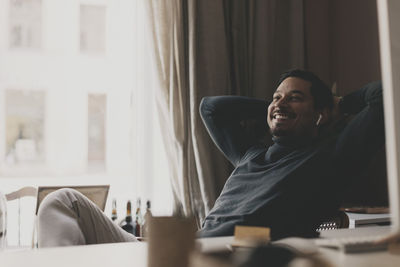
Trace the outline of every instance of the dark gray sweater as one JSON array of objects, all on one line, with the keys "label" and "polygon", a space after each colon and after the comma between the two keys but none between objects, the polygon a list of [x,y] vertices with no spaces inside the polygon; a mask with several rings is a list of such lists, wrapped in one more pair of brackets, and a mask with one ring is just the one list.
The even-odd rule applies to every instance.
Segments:
[{"label": "dark gray sweater", "polygon": [[245,97],[229,96],[206,97],[202,101],[200,107],[201,116],[213,141],[235,167],[214,206],[203,222],[203,227],[198,233],[200,237],[233,235],[234,225],[270,226],[273,239],[289,236],[313,236],[318,225],[337,211],[344,188],[360,173],[373,155],[384,143],[384,131],[381,82],[374,82],[344,97],[341,106],[341,112],[356,115],[347,125],[340,124],[333,130],[320,133],[318,138],[308,139],[274,138],[272,145],[268,147],[256,140],[258,134],[247,130],[244,121],[255,119],[268,131],[266,120],[268,103],[264,101]]}]

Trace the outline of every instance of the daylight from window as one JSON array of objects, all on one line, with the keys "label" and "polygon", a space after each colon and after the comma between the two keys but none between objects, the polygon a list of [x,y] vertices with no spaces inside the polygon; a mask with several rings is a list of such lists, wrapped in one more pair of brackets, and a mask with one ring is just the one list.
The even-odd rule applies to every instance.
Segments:
[{"label": "daylight from window", "polygon": [[[154,93],[151,81],[152,66],[149,57],[143,8],[141,0],[75,0],[71,1],[53,0],[0,0],[0,190],[5,194],[25,186],[86,185],[111,185],[105,212],[110,216],[112,199],[116,199],[119,219],[125,217],[125,206],[128,199],[135,203],[137,198],[142,198],[142,210],[147,200],[151,200],[154,214],[164,215],[172,213],[172,197],[169,179],[168,162],[166,158],[153,97]],[[34,200],[26,198],[8,202],[8,245],[29,245],[31,241],[35,206]]]}]

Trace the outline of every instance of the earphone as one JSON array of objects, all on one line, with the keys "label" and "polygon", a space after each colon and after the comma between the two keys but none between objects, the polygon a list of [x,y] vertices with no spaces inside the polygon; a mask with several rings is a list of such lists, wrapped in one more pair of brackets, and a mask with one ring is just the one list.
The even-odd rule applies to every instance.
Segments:
[{"label": "earphone", "polygon": [[322,114],[319,114],[319,117],[316,123],[316,124],[318,127],[322,119]]}]

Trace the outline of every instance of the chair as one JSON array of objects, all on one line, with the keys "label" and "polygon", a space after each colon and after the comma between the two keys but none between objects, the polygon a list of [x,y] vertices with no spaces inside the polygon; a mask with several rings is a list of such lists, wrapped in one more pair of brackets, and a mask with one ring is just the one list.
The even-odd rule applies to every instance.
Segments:
[{"label": "chair", "polygon": [[2,192],[0,192],[0,250],[1,250],[6,247],[6,237],[7,221],[7,217],[6,198]]},{"label": "chair", "polygon": [[[27,186],[13,192],[6,194],[5,197],[7,201],[11,201],[18,200],[18,246],[21,246],[21,198],[28,197],[32,197],[36,199],[38,190],[37,189],[37,188],[31,186]],[[34,245],[34,232],[33,230],[32,240],[32,248]],[[33,229],[36,227],[34,225]]]}]

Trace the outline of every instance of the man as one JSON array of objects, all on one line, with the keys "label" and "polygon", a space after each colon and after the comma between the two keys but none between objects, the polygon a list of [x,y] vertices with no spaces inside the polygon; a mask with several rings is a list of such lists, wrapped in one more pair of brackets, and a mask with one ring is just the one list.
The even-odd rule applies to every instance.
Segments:
[{"label": "man", "polygon": [[[334,214],[338,209],[343,191],[353,178],[359,175],[372,155],[383,145],[384,135],[381,87],[380,83],[373,83],[342,98],[333,97],[329,89],[320,79],[310,72],[299,70],[293,70],[283,74],[266,113],[267,106],[264,101],[235,96],[207,97],[202,100],[200,111],[204,122],[213,140],[235,168],[225,185],[213,208],[207,216],[199,233],[203,237],[233,235],[234,225],[270,226],[273,239],[289,236],[313,236],[319,224]],[[258,141],[254,133],[245,128],[246,121],[256,118],[259,121],[266,116],[273,143],[269,148]],[[343,119],[346,114],[357,114],[344,128]]]},{"label": "man", "polygon": [[[271,233],[273,238],[295,235],[312,236],[320,222],[336,211],[340,202],[340,196],[345,186],[383,143],[383,116],[380,83],[373,83],[341,99],[333,97],[330,91],[319,78],[309,72],[298,70],[293,70],[282,75],[266,115],[266,102],[250,98],[230,96],[204,98],[200,108],[201,114],[207,128],[215,143],[235,167],[215,205],[204,221],[203,227],[199,232],[199,237],[233,235],[234,225],[254,225],[271,227]],[[104,215],[95,205],[78,192],[70,189],[63,189],[48,195],[40,206],[38,217],[38,241],[40,247],[53,246],[135,241],[135,237],[125,232]],[[268,147],[258,141],[258,134],[245,126],[248,119],[262,121],[264,130],[267,129],[266,116],[269,128],[273,137],[273,144]],[[344,113],[358,114],[345,127],[341,127],[340,119]]]}]

